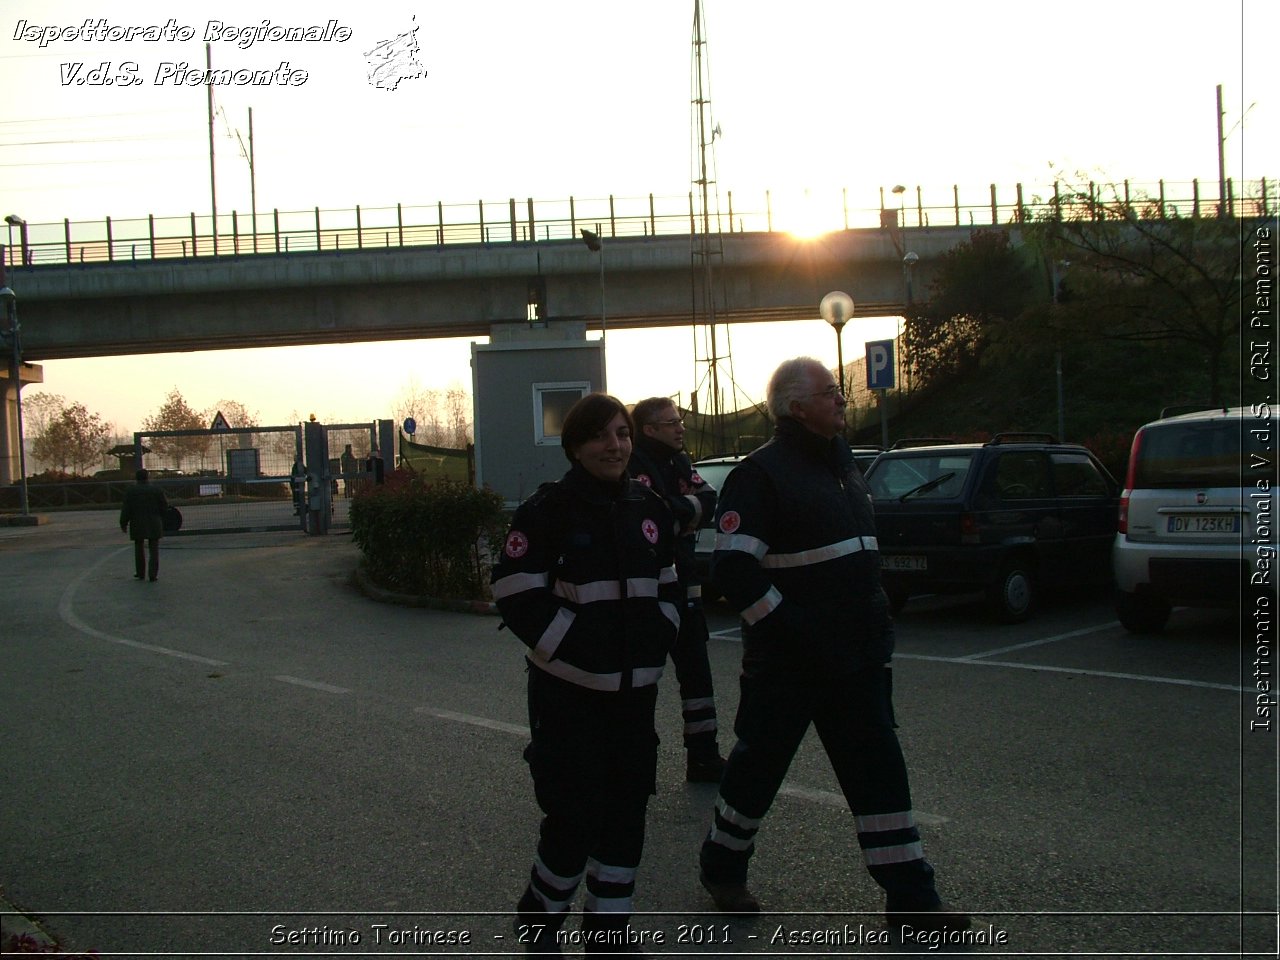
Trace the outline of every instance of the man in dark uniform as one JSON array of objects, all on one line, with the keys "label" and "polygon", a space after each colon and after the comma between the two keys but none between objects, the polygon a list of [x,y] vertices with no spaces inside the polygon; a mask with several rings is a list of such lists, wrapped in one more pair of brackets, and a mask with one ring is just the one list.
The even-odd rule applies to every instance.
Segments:
[{"label": "man in dark uniform", "polygon": [[858,841],[871,876],[885,891],[890,932],[903,940],[902,927],[950,931],[967,930],[970,919],[943,906],[913,816],[907,770],[896,734],[891,697],[892,623],[879,575],[879,557],[870,494],[843,438],[845,400],[829,371],[817,360],[801,357],[781,363],[769,382],[767,400],[777,434],[730,473],[720,494],[712,577],[743,620],[743,666],[735,745],[728,758],[710,830],[700,852],[701,879],[720,911],[746,913],[761,909],[745,882],[756,835],[809,725],[814,724],[855,820]]},{"label": "man in dark uniform", "polygon": [[677,570],[685,596],[678,638],[670,654],[676,670],[684,725],[683,738],[687,754],[686,780],[693,783],[719,783],[725,763],[719,752],[713,683],[707,650],[709,636],[695,564],[696,530],[712,523],[716,502],[716,491],[699,477],[684,450],[684,424],[672,401],[666,397],[651,397],[636,404],[632,412],[638,432],[629,467],[630,474],[660,495],[668,504],[678,523],[676,553]]},{"label": "man in dark uniform", "polygon": [[[152,583],[158,579],[159,553],[159,541],[163,535],[163,518],[168,505],[163,491],[149,483],[149,472],[145,469],[139,469],[136,473],[136,485],[126,491],[119,520],[122,531],[129,534],[134,544],[135,566],[135,578],[141,580],[147,575]],[[144,542],[149,546],[148,556],[144,557]],[[148,558],[150,567],[148,572],[146,562]]]}]

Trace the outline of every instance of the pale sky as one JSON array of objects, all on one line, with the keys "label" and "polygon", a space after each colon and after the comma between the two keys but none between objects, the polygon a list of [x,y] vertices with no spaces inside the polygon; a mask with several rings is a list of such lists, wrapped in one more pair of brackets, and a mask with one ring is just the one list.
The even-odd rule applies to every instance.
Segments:
[{"label": "pale sky", "polygon": [[[213,42],[213,67],[306,70],[303,84],[215,88],[217,210],[249,215],[251,180],[237,137],[247,143],[251,107],[258,211],[418,206],[577,198],[685,196],[694,178],[691,121],[693,0],[502,0],[465,4],[432,0],[363,3],[99,2],[0,0],[0,169],[0,210],[61,236],[61,222],[207,215],[211,207],[206,90],[163,78],[185,68],[203,69],[208,31],[234,27],[337,25],[352,31],[348,40]],[[1056,171],[1082,171],[1103,182],[1201,181],[1203,193],[1216,196],[1218,166],[1215,85],[1224,86],[1227,174],[1239,180],[1280,175],[1280,130],[1273,67],[1280,20],[1274,0],[1170,4],[1165,0],[1077,0],[1073,3],[919,0],[910,4],[704,0],[712,124],[721,127],[713,158],[721,205],[761,207],[769,190],[778,228],[798,226],[805,196],[831,229],[840,226],[842,190],[853,208],[874,208],[895,183],[945,204],[953,187],[980,199],[994,182],[1004,196],[1049,191]],[[196,410],[235,398],[269,425],[312,413],[334,422],[392,417],[395,398],[413,377],[420,387],[470,386],[468,342],[450,340],[45,362],[45,390],[82,403],[121,430],[137,430],[175,385]],[[608,334],[608,387],[627,402],[652,394],[688,394],[695,380],[691,330]],[[814,320],[733,328],[734,377],[755,400],[778,358],[807,352],[835,364],[834,335]],[[370,84],[368,50],[413,29],[425,74],[385,91]],[[190,27],[193,39],[53,39],[55,28],[80,27],[87,18],[113,28]],[[845,328],[844,358],[861,356],[861,341],[893,335],[894,321],[867,321]],[[77,83],[103,63],[140,81],[130,86]]]}]

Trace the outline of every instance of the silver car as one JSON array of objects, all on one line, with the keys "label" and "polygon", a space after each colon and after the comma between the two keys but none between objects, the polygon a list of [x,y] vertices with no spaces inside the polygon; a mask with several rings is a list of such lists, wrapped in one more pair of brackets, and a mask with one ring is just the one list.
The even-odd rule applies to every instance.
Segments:
[{"label": "silver car", "polygon": [[1124,628],[1136,633],[1157,632],[1164,628],[1174,606],[1238,608],[1256,572],[1252,561],[1260,528],[1269,538],[1271,493],[1262,498],[1252,495],[1271,486],[1275,473],[1273,449],[1278,437],[1275,413],[1266,409],[1220,408],[1162,418],[1142,426],[1135,435],[1119,507],[1119,522],[1113,552],[1117,615]]}]

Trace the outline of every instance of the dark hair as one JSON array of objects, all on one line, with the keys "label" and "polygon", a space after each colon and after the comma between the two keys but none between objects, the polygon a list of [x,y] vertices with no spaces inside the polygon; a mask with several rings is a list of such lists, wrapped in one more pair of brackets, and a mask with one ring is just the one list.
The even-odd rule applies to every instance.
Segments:
[{"label": "dark hair", "polygon": [[632,416],[636,425],[641,428],[646,425],[653,424],[658,413],[665,410],[669,407],[675,407],[674,401],[669,397],[650,397],[636,403],[632,410]]},{"label": "dark hair", "polygon": [[149,472],[144,468],[136,471],[135,478],[138,483],[147,483],[149,479]]},{"label": "dark hair", "polygon": [[575,461],[574,451],[601,431],[620,413],[625,417],[628,428],[634,433],[634,422],[630,414],[620,400],[606,393],[594,392],[584,396],[573,405],[565,416],[560,435],[562,449],[570,463]]}]

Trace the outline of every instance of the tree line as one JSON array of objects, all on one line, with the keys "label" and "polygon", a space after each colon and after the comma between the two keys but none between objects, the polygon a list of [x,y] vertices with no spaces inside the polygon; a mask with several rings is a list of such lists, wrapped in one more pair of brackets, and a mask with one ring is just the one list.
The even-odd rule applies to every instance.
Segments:
[{"label": "tree line", "polygon": [[[59,394],[40,391],[23,396],[24,427],[30,460],[29,474],[55,476],[88,476],[107,468],[111,450],[133,445],[133,431],[119,429],[79,402],[69,402]],[[397,422],[411,415],[419,424],[416,441],[436,446],[465,448],[472,438],[470,395],[459,386],[445,390],[423,389],[412,377],[395,402]],[[144,418],[140,432],[207,431],[220,412],[231,428],[261,427],[260,414],[236,400],[224,399],[201,411],[192,407],[175,385],[152,415]],[[178,470],[195,465],[202,467],[210,449],[209,436],[173,436],[148,438],[146,445],[162,462]],[[270,451],[293,461],[293,437],[288,433],[271,434],[266,442],[274,448]],[[295,410],[290,422],[302,420]]]},{"label": "tree line", "polygon": [[1109,429],[1121,433],[1157,416],[1162,407],[1178,403],[1208,407],[1230,402],[1238,376],[1243,260],[1241,238],[1252,233],[1251,219],[1182,215],[1155,198],[1091,184],[1063,192],[1057,208],[1034,220],[1004,228],[982,228],[942,257],[927,295],[908,307],[902,346],[911,393],[906,402],[918,428],[963,432],[965,417],[972,429],[1056,431],[1056,368],[1061,366],[1066,387],[1066,433],[1082,439]]}]

